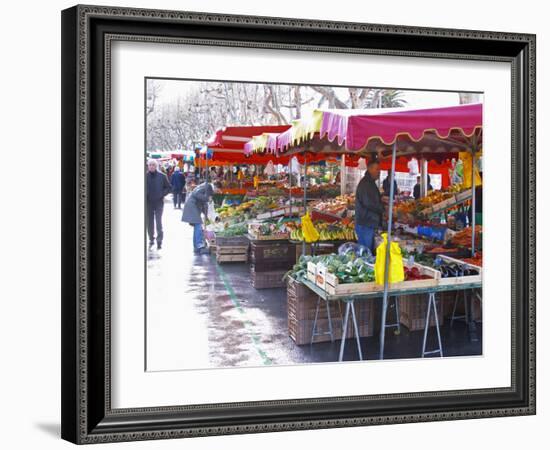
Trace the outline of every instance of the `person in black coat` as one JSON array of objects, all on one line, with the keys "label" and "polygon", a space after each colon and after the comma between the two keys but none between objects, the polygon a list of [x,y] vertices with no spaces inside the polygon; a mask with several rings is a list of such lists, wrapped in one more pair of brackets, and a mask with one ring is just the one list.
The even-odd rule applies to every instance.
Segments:
[{"label": "person in black coat", "polygon": [[[416,200],[420,199],[421,195],[421,177],[417,175],[417,182],[414,186],[413,191],[413,196],[415,200]],[[433,186],[431,184],[431,180],[429,174],[427,177],[428,184],[427,188],[428,192],[433,190]]]},{"label": "person in black coat", "polygon": [[157,248],[161,250],[163,237],[162,217],[164,202],[164,198],[171,190],[171,186],[166,175],[158,170],[158,164],[156,160],[152,159],[147,162],[148,169],[146,176],[147,200],[147,226],[149,241],[149,249],[154,245],[155,237],[155,224],[157,235],[156,234]]},{"label": "person in black coat", "polygon": [[419,200],[421,196],[421,186],[420,182],[421,178],[420,176],[417,176],[417,181],[413,188],[413,196],[415,200]]},{"label": "person in black coat", "polygon": [[[387,176],[384,180],[382,184],[383,191],[384,195],[385,196],[389,198],[390,194],[390,176],[389,172]],[[394,200],[398,193],[398,188],[396,180],[394,178]]]},{"label": "person in black coat", "polygon": [[181,172],[180,168],[176,166],[170,180],[172,188],[173,199],[174,209],[181,209],[181,205],[184,200],[184,191],[186,182],[185,177]]},{"label": "person in black coat", "polygon": [[375,159],[368,162],[366,173],[359,183],[356,190],[355,207],[355,229],[358,239],[358,243],[369,249],[374,255],[374,237],[376,232],[382,225],[382,218],[384,211],[384,207],[379,189],[375,184],[379,177],[380,172],[379,163]]}]

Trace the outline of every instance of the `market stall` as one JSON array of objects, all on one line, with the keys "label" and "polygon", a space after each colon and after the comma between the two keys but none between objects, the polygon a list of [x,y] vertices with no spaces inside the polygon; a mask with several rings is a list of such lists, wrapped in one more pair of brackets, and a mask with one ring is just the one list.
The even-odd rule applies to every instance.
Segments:
[{"label": "market stall", "polygon": [[[293,212],[286,201],[285,192],[277,186],[280,180],[270,180],[269,175],[274,173],[274,166],[282,163],[287,164],[291,157],[278,158],[273,155],[246,155],[243,148],[246,141],[257,133],[287,130],[288,126],[242,127],[226,127],[217,131],[212,139],[208,142],[199,166],[212,167],[239,168],[234,174],[232,170],[217,179],[222,183],[221,200],[217,206],[215,221],[207,225],[206,235],[211,247],[215,247],[217,263],[250,262],[251,285],[257,289],[282,287],[284,273],[295,264],[296,258],[295,246],[289,242],[290,229],[285,224],[292,220],[292,214],[299,214],[301,210],[295,206]],[[250,168],[251,176],[243,175]]]},{"label": "market stall", "polygon": [[[317,264],[309,271],[326,292],[327,277],[333,281],[332,288],[341,283],[345,285],[355,281],[357,291],[342,290],[339,299],[346,302],[346,312],[350,311],[355,322],[354,302],[348,299],[365,296],[382,297],[382,318],[380,328],[380,358],[384,358],[384,348],[388,302],[390,295],[408,296],[412,293],[427,295],[424,333],[425,337],[433,315],[436,331],[439,337],[439,318],[435,295],[436,291],[467,290],[481,287],[481,283],[466,283],[461,280],[473,276],[481,276],[481,266],[460,260],[441,262],[444,252],[434,254],[437,263],[435,268],[423,265],[408,267],[408,280],[389,283],[389,270],[394,228],[394,180],[398,158],[415,158],[422,162],[422,193],[430,205],[424,215],[436,213],[469,201],[471,211],[475,212],[476,186],[480,185],[480,177],[476,170],[476,158],[481,149],[482,107],[479,103],[452,107],[417,110],[400,109],[394,110],[340,110],[316,111],[308,120],[295,122],[285,131],[262,140],[253,140],[244,146],[248,154],[266,153],[279,156],[300,154],[304,156],[306,163],[309,156],[317,158],[321,155],[342,155],[343,160],[375,155],[382,161],[389,161],[390,191],[384,261],[378,271],[383,274],[382,283],[373,283],[378,286],[373,292],[373,286],[368,279],[375,268],[337,272],[339,265],[329,269],[325,264]],[[442,194],[441,198],[430,199],[428,194],[427,167],[431,160],[445,168],[444,161],[451,159],[463,161],[465,168],[461,191]],[[451,237],[462,244],[469,240],[469,257],[480,264],[479,257],[481,230],[476,224],[476,214],[472,213],[467,221],[467,227]],[[405,231],[423,238],[436,238],[434,227],[408,224]],[[406,285],[410,280],[415,288],[411,291]],[[437,353],[443,357],[443,351],[440,344]],[[467,320],[471,327],[475,326],[470,316]],[[455,278],[451,283],[442,280],[447,278]],[[422,356],[429,353],[423,347]]]}]

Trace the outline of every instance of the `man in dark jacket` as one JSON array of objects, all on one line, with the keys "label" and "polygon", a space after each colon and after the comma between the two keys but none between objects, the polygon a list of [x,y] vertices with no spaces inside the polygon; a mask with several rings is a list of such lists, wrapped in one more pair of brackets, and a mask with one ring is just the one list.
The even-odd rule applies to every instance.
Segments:
[{"label": "man in dark jacket", "polygon": [[379,163],[374,160],[370,160],[367,166],[367,171],[359,183],[356,190],[355,209],[355,229],[358,239],[358,243],[370,249],[374,255],[374,237],[377,230],[382,224],[382,217],[384,212],[384,208],[380,192],[375,183],[379,176],[380,172]]},{"label": "man in dark jacket", "polygon": [[420,181],[421,183],[421,177],[419,176],[417,176],[417,181],[413,188],[413,196],[415,200],[419,200],[421,196],[421,186]]},{"label": "man in dark jacket", "polygon": [[[385,196],[389,198],[390,194],[390,175],[389,172],[387,176],[384,180],[382,184],[383,191]],[[394,200],[398,193],[398,188],[396,180],[394,178]]]},{"label": "man in dark jacket", "polygon": [[152,159],[147,162],[148,170],[146,176],[147,200],[147,226],[149,241],[149,249],[154,245],[155,225],[156,223],[157,241],[157,248],[161,250],[163,237],[162,217],[164,202],[164,198],[171,190],[170,184],[166,175],[158,170],[158,162]]},{"label": "man in dark jacket", "polygon": [[[414,185],[413,190],[413,196],[415,200],[416,200],[420,199],[421,195],[421,177],[417,175],[417,183]],[[427,177],[428,186],[427,187],[428,192],[433,190],[433,188],[431,184],[431,180],[429,174]]]},{"label": "man in dark jacket", "polygon": [[193,245],[195,253],[206,253],[206,248],[203,235],[202,226],[202,215],[207,216],[208,210],[208,203],[214,194],[214,190],[218,188],[217,182],[214,187],[211,183],[206,182],[197,186],[191,193],[184,204],[182,216],[182,221],[190,224],[193,228]]},{"label": "man in dark jacket", "polygon": [[174,205],[174,209],[181,209],[181,204],[183,199],[186,180],[184,175],[181,172],[180,168],[176,166],[170,180],[172,188],[173,200]]}]

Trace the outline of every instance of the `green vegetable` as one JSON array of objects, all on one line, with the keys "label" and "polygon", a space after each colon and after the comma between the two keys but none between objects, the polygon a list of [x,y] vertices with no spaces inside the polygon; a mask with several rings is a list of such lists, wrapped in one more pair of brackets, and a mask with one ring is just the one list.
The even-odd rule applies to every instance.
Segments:
[{"label": "green vegetable", "polygon": [[242,236],[247,234],[248,232],[248,228],[246,223],[236,223],[238,224],[233,224],[228,226],[223,230],[216,233],[218,236],[223,237],[229,237]]},{"label": "green vegetable", "polygon": [[366,260],[357,257],[353,254],[341,255],[332,254],[316,256],[302,255],[294,266],[292,270],[288,272],[287,276],[299,277],[307,275],[307,262],[317,263],[322,262],[327,268],[328,272],[335,275],[341,283],[374,282],[374,270],[372,266],[368,264]]}]

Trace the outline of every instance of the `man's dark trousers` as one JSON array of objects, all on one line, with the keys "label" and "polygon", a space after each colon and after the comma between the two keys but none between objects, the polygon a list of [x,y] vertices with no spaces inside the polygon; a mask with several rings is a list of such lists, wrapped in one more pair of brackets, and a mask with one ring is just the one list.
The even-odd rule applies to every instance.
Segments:
[{"label": "man's dark trousers", "polygon": [[163,237],[162,216],[164,203],[163,199],[155,201],[147,201],[147,226],[149,241],[151,245],[154,241],[155,233],[155,226],[156,224],[157,238],[157,245],[161,245]]},{"label": "man's dark trousers", "polygon": [[181,205],[184,200],[183,197],[184,196],[183,192],[180,191],[182,190],[174,190],[172,191],[173,197],[173,203],[175,208],[181,208]]}]

